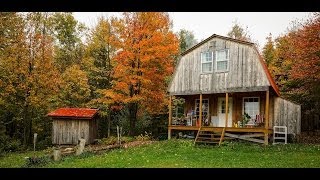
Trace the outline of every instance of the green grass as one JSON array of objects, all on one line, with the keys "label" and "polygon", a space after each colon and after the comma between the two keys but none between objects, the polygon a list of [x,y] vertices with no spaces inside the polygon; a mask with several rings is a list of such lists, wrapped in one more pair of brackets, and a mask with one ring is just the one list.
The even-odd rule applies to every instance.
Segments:
[{"label": "green grass", "polygon": [[[28,151],[30,152],[11,153],[9,153],[3,154],[0,158],[0,167],[3,168],[18,168],[22,167],[25,163],[26,161],[26,157],[33,157],[34,155],[33,151]],[[45,151],[36,151],[35,156],[41,156],[45,155]]]},{"label": "green grass", "polygon": [[[250,143],[238,143],[234,142],[224,143],[222,147],[212,146],[194,146],[193,141],[185,140],[159,141],[153,144],[126,149],[118,149],[98,155],[96,154],[86,153],[78,157],[73,156],[65,157],[61,162],[50,162],[44,167],[66,167],[70,168],[83,167],[97,167],[101,168],[105,167],[134,168],[146,167],[157,168],[168,167],[179,168],[226,167],[239,167],[237,168],[249,167],[320,167],[320,145],[286,144],[288,145],[272,145],[265,147],[262,145]],[[9,154],[4,157],[0,158],[0,167],[22,167],[24,159],[27,154]]]}]

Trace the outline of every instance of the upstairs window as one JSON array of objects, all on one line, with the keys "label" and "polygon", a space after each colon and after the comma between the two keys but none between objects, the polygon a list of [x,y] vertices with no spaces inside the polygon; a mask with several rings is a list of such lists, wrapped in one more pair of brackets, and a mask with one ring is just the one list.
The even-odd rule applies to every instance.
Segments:
[{"label": "upstairs window", "polygon": [[217,50],[216,53],[216,72],[223,72],[228,71],[229,67],[229,49],[226,49],[222,50]]},{"label": "upstairs window", "polygon": [[201,72],[204,73],[209,73],[213,71],[213,52],[202,52],[201,55]]}]

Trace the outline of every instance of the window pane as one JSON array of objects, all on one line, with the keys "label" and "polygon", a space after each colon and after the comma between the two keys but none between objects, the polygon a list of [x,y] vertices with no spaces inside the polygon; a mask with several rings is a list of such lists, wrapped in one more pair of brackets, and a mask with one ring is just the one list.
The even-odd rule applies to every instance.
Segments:
[{"label": "window pane", "polygon": [[211,72],[212,70],[212,63],[211,62],[209,63],[202,63],[202,72]]},{"label": "window pane", "polygon": [[208,52],[207,55],[207,62],[212,62],[212,52]]},{"label": "window pane", "polygon": [[229,59],[229,50],[226,50],[225,53],[225,58],[228,59]]},{"label": "window pane", "polygon": [[225,51],[217,51],[217,61],[224,60],[225,60]]},{"label": "window pane", "polygon": [[212,52],[203,52],[205,53],[201,53],[201,62],[204,63],[208,62],[212,62]]},{"label": "window pane", "polygon": [[201,62],[204,62],[205,56],[205,54],[203,53],[201,53]]},{"label": "window pane", "polygon": [[244,98],[244,112],[247,113],[253,120],[256,116],[256,115],[260,114],[259,103],[259,99],[257,98]]},{"label": "window pane", "polygon": [[227,63],[229,62],[225,61],[219,61],[221,62],[217,62],[217,70],[220,71],[227,70]]}]

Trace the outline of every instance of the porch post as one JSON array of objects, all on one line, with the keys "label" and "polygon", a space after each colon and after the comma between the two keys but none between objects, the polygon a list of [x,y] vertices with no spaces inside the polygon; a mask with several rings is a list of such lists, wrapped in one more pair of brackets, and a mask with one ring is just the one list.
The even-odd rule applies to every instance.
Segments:
[{"label": "porch post", "polygon": [[171,130],[170,126],[172,125],[172,97],[170,94],[169,103],[169,115],[168,130],[168,139],[171,139]]},{"label": "porch post", "polygon": [[225,109],[226,107],[225,112],[226,116],[225,117],[225,127],[228,127],[228,93],[226,93],[226,102]]},{"label": "porch post", "polygon": [[200,128],[202,125],[202,92],[200,95],[199,109],[199,114]]},{"label": "porch post", "polygon": [[269,121],[269,91],[270,90],[266,91],[266,98],[265,113],[265,133],[264,140],[265,140],[264,144],[267,145],[268,145],[268,137]]}]

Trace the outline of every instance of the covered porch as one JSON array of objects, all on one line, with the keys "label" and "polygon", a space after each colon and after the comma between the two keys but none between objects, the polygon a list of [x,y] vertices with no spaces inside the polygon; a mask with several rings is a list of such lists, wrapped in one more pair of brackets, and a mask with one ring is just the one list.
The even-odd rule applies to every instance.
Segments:
[{"label": "covered porch", "polygon": [[[271,107],[273,99],[268,89],[267,91],[243,92],[222,93],[210,94],[186,95],[180,95],[170,96],[169,109],[168,139],[170,139],[173,131],[192,131],[197,132],[197,138],[200,131],[215,132],[221,134],[220,144],[223,140],[225,136],[231,138],[236,138],[254,142],[268,144],[269,136],[272,132],[272,128],[273,106]],[[179,98],[183,100],[182,105],[173,107],[173,101]]]}]

